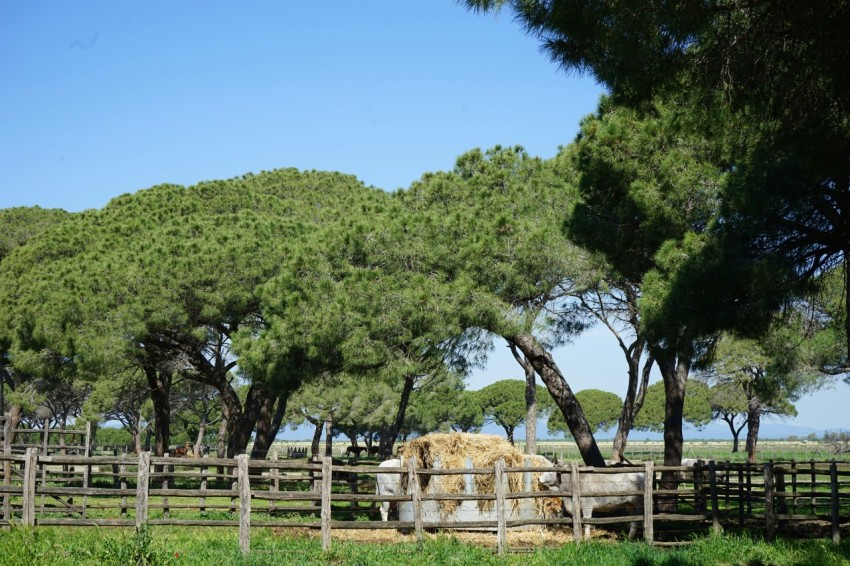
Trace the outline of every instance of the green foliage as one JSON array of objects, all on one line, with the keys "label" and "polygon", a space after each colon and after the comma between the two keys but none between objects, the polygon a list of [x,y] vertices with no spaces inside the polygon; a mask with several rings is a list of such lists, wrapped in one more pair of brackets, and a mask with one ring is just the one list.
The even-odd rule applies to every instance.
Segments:
[{"label": "green foliage", "polygon": [[139,566],[153,566],[159,564],[165,564],[169,562],[164,553],[153,548],[151,533],[146,525],[136,528],[133,535],[120,539],[109,538],[104,541],[103,549],[99,554],[106,564],[131,564]]},{"label": "green foliage", "polygon": [[[722,3],[658,3],[636,9],[630,2],[543,2],[466,0],[469,7],[486,11],[508,5],[527,31],[537,36],[553,60],[566,68],[592,74],[606,86],[615,102],[642,109],[660,97],[680,107],[685,129],[709,140],[723,153],[721,166],[729,175],[720,200],[724,222],[712,229],[713,242],[688,246],[687,254],[669,248],[665,264],[679,256],[678,267],[653,284],[652,295],[667,289],[665,302],[656,306],[658,314],[668,310],[687,315],[690,302],[700,299],[715,310],[693,315],[688,323],[713,331],[733,328],[757,335],[784,300],[807,289],[823,272],[846,265],[848,221],[846,205],[850,164],[846,158],[850,144],[847,61],[850,56],[850,45],[844,32],[848,10],[845,0],[818,0],[800,9],[787,3],[734,1]],[[844,313],[844,368],[850,355],[850,321]],[[652,314],[652,318],[676,320],[674,316]],[[844,297],[850,288],[845,277]]]},{"label": "green foliage", "polygon": [[131,442],[132,437],[128,430],[110,427],[104,427],[97,430],[97,444],[103,446],[110,446],[121,447],[126,446]]},{"label": "green foliage", "polygon": [[[494,382],[475,392],[476,398],[486,422],[493,422],[504,428],[508,438],[512,440],[515,428],[525,423],[527,416],[527,406],[525,396],[526,382],[522,380],[508,379]],[[537,385],[536,397],[538,404],[538,415],[544,415],[553,410],[553,403],[547,388]]]},{"label": "green foliage", "polygon": [[40,531],[30,527],[18,526],[13,525],[9,532],[0,537],[0,551],[4,557],[2,561],[10,566],[29,566],[33,564],[46,564],[58,553],[56,547],[58,543],[52,533]]},{"label": "green foliage", "polygon": [[[367,215],[390,197],[377,189],[367,189],[353,177],[334,173],[304,172],[288,169],[183,187],[164,185],[114,199],[104,208],[72,216],[13,250],[0,266],[0,342],[9,344],[9,358],[17,365],[45,374],[59,361],[69,374],[94,381],[109,380],[130,368],[154,368],[163,384],[155,389],[166,393],[174,373],[217,387],[230,405],[231,442],[247,441],[248,434],[238,430],[241,408],[227,372],[238,360],[237,342],[247,349],[262,327],[260,288],[288,264],[288,258],[308,236],[349,215]],[[252,383],[264,383],[273,396],[295,385],[305,375],[299,371],[304,364],[282,367],[262,362],[250,364],[238,364]],[[168,422],[163,402],[156,432],[166,434],[159,424]],[[277,358],[277,351],[264,350],[252,358]],[[236,338],[244,328],[243,340]],[[110,395],[99,388],[98,395]]]},{"label": "green foliage", "polygon": [[475,303],[468,312],[465,326],[482,328],[501,336],[533,331],[549,346],[555,346],[582,328],[583,320],[562,301],[565,295],[594,281],[598,276],[594,264],[565,237],[561,229],[563,215],[577,196],[569,180],[558,175],[553,163],[529,157],[523,149],[497,146],[487,151],[473,150],[459,157],[453,171],[426,174],[408,190],[396,194],[404,208],[414,213],[411,227],[430,251],[421,269],[433,268],[452,277],[466,277],[474,287]]},{"label": "green foliage", "polygon": [[713,147],[702,138],[681,130],[675,105],[657,103],[644,112],[614,106],[604,98],[597,113],[584,119],[576,143],[565,149],[558,158],[563,168],[574,169],[580,173],[579,189],[583,197],[567,220],[567,232],[575,241],[605,255],[619,276],[640,286],[641,332],[657,340],[663,340],[671,347],[688,346],[693,339],[703,335],[703,330],[686,316],[690,310],[709,308],[695,296],[670,306],[667,295],[675,290],[670,284],[688,258],[700,253],[705,245],[705,233],[717,215],[723,179]]},{"label": "green foliage", "polygon": [[256,315],[258,286],[278,271],[294,238],[337,217],[337,206],[359,211],[358,201],[379,193],[364,188],[354,178],[333,174],[281,170],[229,180],[204,183],[188,188],[163,185],[112,200],[104,209],[76,215],[18,248],[4,262],[0,282],[12,332],[19,350],[48,348],[64,356],[71,356],[82,370],[97,373],[126,359],[135,343],[166,329],[185,343],[205,339],[207,329],[223,324],[232,329]]},{"label": "green foliage", "polygon": [[405,215],[395,208],[363,215],[346,216],[344,225],[328,227],[294,252],[279,276],[272,278],[264,288],[262,306],[265,324],[259,336],[245,334],[239,344],[243,357],[241,364],[249,374],[343,372],[357,375],[379,370],[384,380],[398,381],[410,375],[426,375],[445,370],[445,349],[452,338],[462,333],[458,320],[468,298],[462,283],[454,283],[439,275],[413,272],[407,267],[410,262],[416,263],[422,246],[408,241]]},{"label": "green foliage", "polygon": [[806,335],[806,340],[803,345],[807,351],[807,364],[829,375],[842,375],[845,381],[850,383],[850,348],[848,348],[848,337],[844,327],[848,319],[846,282],[848,277],[846,262],[844,265],[824,272],[817,279],[817,292],[812,295],[809,306],[812,312],[809,322],[809,331]]},{"label": "green foliage", "polygon": [[[665,411],[665,394],[663,382],[660,381],[648,386],[643,405],[635,420],[634,429],[659,432],[664,431]],[[702,427],[709,423],[712,417],[709,388],[704,384],[698,381],[690,380],[687,385],[684,407],[684,421],[696,427]]]},{"label": "green foliage", "polygon": [[753,459],[758,436],[758,423],[763,415],[794,416],[798,413],[793,404],[802,396],[824,385],[826,377],[810,365],[811,352],[805,341],[807,323],[802,319],[800,310],[793,310],[783,319],[775,322],[759,341],[724,334],[715,346],[715,356],[711,365],[699,373],[700,381],[710,385],[710,402],[714,418],[719,418],[727,422],[736,440],[738,431],[745,425],[753,425],[748,428],[748,448]]},{"label": "green foliage", "polygon": [[[616,394],[602,390],[590,389],[577,392],[576,397],[579,401],[592,431],[597,432],[609,429],[617,423],[622,410],[623,400]],[[552,411],[546,424],[549,434],[556,434],[560,433],[569,436],[570,431],[560,411]]]},{"label": "green foliage", "polygon": [[797,412],[792,404],[804,395],[825,385],[825,376],[809,363],[810,352],[805,341],[804,321],[792,314],[785,319],[776,322],[761,340],[738,338],[727,334],[722,336],[716,347],[714,360],[702,377],[717,390],[713,393],[715,410],[723,409],[728,412],[736,409],[740,412],[746,412],[748,407],[758,407],[760,413],[784,416],[795,416]]},{"label": "green foliage", "polygon": [[0,209],[0,262],[4,259],[12,250],[26,243],[27,241],[66,219],[71,214],[61,209],[44,209],[37,207],[23,207]]},{"label": "green foliage", "polygon": [[497,381],[480,389],[476,394],[486,421],[497,423],[505,429],[508,438],[513,438],[513,432],[515,428],[525,422],[526,416],[525,387],[525,380],[508,380]]},{"label": "green foliage", "polygon": [[476,432],[484,425],[484,417],[478,397],[478,392],[463,389],[463,384],[457,375],[448,374],[445,379],[435,379],[425,387],[419,387],[411,396],[411,403],[406,415],[402,433],[421,435],[437,431],[447,432],[451,430],[462,432]]}]

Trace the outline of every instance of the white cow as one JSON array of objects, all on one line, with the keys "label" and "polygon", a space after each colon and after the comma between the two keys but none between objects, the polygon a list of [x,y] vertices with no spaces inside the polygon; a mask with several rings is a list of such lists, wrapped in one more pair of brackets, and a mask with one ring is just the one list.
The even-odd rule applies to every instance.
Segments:
[{"label": "white cow", "polygon": [[[397,495],[401,494],[402,488],[401,473],[378,473],[376,476],[376,495]],[[401,468],[401,460],[396,458],[384,461],[378,465],[382,468]],[[392,502],[385,501],[381,503],[380,511],[383,522],[388,521],[389,512]]]},{"label": "white cow", "polygon": [[[579,485],[581,514],[583,519],[591,519],[594,511],[611,512],[626,512],[630,514],[639,514],[643,508],[643,495],[621,495],[617,496],[593,495],[627,491],[643,492],[645,481],[645,472],[599,473],[584,472],[579,474],[580,481]],[[571,491],[571,479],[569,474],[546,472],[540,476],[539,481],[555,491]],[[569,514],[573,516],[573,504],[571,496],[562,498],[564,510]],[[629,537],[633,539],[637,532],[638,522],[631,522]],[[590,538],[590,525],[585,523],[584,536]]]}]

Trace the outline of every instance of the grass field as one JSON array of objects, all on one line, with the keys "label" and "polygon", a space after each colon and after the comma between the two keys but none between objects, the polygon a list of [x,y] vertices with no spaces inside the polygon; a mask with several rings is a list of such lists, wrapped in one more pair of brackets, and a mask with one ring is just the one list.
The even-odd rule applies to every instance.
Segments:
[{"label": "grass field", "polygon": [[525,566],[563,564],[602,566],[631,564],[643,566],[712,565],[800,565],[823,566],[850,564],[850,544],[833,545],[826,541],[777,541],[769,543],[757,539],[729,536],[700,538],[688,546],[669,549],[648,546],[642,543],[597,541],[576,545],[571,543],[497,556],[492,548],[463,541],[458,537],[431,534],[425,542],[366,543],[359,541],[335,541],[330,551],[323,553],[316,535],[282,535],[268,529],[258,532],[248,556],[239,552],[232,529],[170,528],[154,527],[138,532],[129,529],[61,528],[40,527],[36,530],[17,528],[0,532],[0,564],[11,566],[48,565],[52,566],[121,565],[137,564],[158,565],[377,565],[464,565],[479,566],[508,564]]}]

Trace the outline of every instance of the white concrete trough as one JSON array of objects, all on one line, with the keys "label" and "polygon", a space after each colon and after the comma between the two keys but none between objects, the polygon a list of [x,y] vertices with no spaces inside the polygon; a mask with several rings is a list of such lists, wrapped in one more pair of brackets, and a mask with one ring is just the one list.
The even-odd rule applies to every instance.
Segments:
[{"label": "white concrete trough", "polygon": [[[447,505],[447,501],[433,500],[421,500],[421,518],[424,523],[435,522],[455,522],[461,530],[464,522],[494,521],[493,528],[472,527],[468,530],[496,530],[497,513],[495,499],[490,501],[474,500],[452,501],[458,505]],[[537,498],[507,499],[506,512],[506,521],[514,520],[544,518],[541,505],[537,502],[543,500]],[[441,486],[449,476],[436,476],[431,476],[427,487],[421,493],[434,495],[448,492]],[[541,491],[533,483],[542,472],[523,472],[522,492]],[[399,521],[414,522],[413,507],[412,502],[398,502]],[[464,474],[464,494],[476,494],[475,476],[480,474]],[[537,524],[512,528],[512,530],[525,530],[541,528]],[[524,466],[539,468],[540,464],[534,464],[526,457]],[[436,459],[432,468],[436,470],[441,469],[439,459]],[[466,468],[472,468],[472,459],[467,457]],[[506,492],[511,492],[508,484]]]}]

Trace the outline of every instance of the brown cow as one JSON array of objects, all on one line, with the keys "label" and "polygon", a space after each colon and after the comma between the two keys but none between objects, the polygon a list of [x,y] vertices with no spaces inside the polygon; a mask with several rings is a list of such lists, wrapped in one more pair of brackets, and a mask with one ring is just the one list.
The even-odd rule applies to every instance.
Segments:
[{"label": "brown cow", "polygon": [[176,457],[194,457],[194,455],[191,444],[187,441],[184,446],[174,448],[171,452],[171,456]]}]

